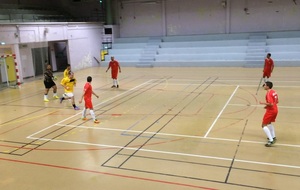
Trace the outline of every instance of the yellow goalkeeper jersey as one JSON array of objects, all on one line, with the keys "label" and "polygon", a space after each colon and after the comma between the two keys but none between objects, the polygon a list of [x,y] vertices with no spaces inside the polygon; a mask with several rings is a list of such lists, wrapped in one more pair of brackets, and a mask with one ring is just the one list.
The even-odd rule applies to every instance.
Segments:
[{"label": "yellow goalkeeper jersey", "polygon": [[76,80],[75,78],[71,79],[68,77],[64,77],[61,81],[61,85],[69,87],[68,88],[67,90],[65,87],[64,91],[65,89],[65,93],[73,93],[74,87],[76,84]]}]

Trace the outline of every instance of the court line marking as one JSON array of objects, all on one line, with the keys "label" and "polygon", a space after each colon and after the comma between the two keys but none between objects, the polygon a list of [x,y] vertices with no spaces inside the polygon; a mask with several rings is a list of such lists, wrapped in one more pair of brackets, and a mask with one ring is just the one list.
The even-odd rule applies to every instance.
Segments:
[{"label": "court line marking", "polygon": [[[137,150],[139,148],[134,148],[118,146],[111,145],[97,144],[72,141],[59,140],[55,139],[40,138],[33,137],[31,137],[57,125],[78,115],[82,113],[78,113],[65,119],[44,129],[30,135],[26,138],[56,142],[68,143],[84,145],[99,146],[103,147],[116,148],[120,148],[133,150]],[[230,161],[233,159],[229,158],[216,157],[201,155],[199,155],[183,153],[173,152],[163,151],[144,149],[139,149],[140,151],[151,152],[167,154],[176,155],[206,158],[222,160]],[[294,166],[281,164],[277,164],[262,162],[251,161],[245,160],[237,160],[235,161],[247,163],[266,165],[269,165],[283,167],[295,168],[300,169],[300,166]],[[117,95],[98,104],[95,107],[107,102],[129,92],[154,80],[155,79],[151,79],[129,90]],[[224,140],[226,139],[216,138],[208,138],[207,135],[205,137],[194,136],[182,135],[169,134],[159,133],[155,133],[158,135],[168,135],[184,137],[202,138],[218,140]],[[239,85],[238,85],[226,103],[216,119],[214,123],[216,122],[228,104],[239,87]],[[248,141],[241,141],[244,142],[258,143],[260,142]],[[110,129],[109,130],[123,131],[125,130],[115,129]],[[294,145],[288,145],[286,146],[291,146],[300,147],[300,146]],[[207,133],[208,134],[211,129],[214,126],[212,125],[210,129]],[[228,139],[228,141],[236,141],[238,140],[234,140]],[[97,129],[98,128],[92,127],[89,128]],[[152,133],[150,132],[144,132],[147,133]]]},{"label": "court line marking", "polygon": [[[111,148],[121,149],[130,150],[138,150],[144,152],[158,153],[163,154],[174,155],[192,157],[203,158],[210,159],[228,161],[232,161],[232,158],[219,157],[202,155],[194,154],[182,153],[178,152],[162,151],[157,150],[145,149],[138,147],[136,148],[132,147],[128,147],[111,145],[101,144],[91,143],[79,142],[75,141],[59,140],[55,139],[39,138],[32,138],[35,139],[47,141],[57,142],[75,144],[86,145],[93,146]],[[252,161],[248,160],[244,160],[236,159],[235,162],[239,162],[253,164],[265,165],[272,166],[283,167],[287,168],[300,169],[300,166],[296,166],[283,164],[278,164],[263,162]]]},{"label": "court line marking", "polygon": [[[204,139],[212,140],[225,141],[234,142],[238,142],[238,140],[234,139],[219,138],[211,137],[205,137],[207,138],[200,136],[186,135],[167,133],[148,132],[146,130],[145,132],[137,130],[118,129],[114,128],[110,128],[94,127],[83,126],[73,125],[55,124],[58,126],[63,126],[73,128],[93,129],[95,130],[114,131],[120,132],[125,133],[123,132],[130,133],[139,133],[137,134],[144,132],[142,133],[152,135],[154,134],[163,136],[167,136],[185,138]],[[265,142],[256,141],[242,140],[241,142],[247,143],[258,144],[265,144]],[[282,144],[276,143],[276,145],[292,147],[300,148],[300,145],[284,144]],[[38,139],[38,137],[29,137],[32,138]]]},{"label": "court line marking", "polygon": [[206,138],[214,126],[215,124],[218,120],[221,115],[222,114],[229,103],[238,89],[239,87],[239,85],[238,85],[233,92],[230,97],[227,101],[222,109],[219,113],[210,127],[204,136],[204,138]]},{"label": "court line marking", "polygon": [[[105,100],[104,101],[100,103],[95,105],[94,107],[97,107],[118,97],[121,96],[138,88],[141,86],[148,84],[151,81],[155,79],[151,79],[147,81],[128,90],[124,92],[110,98]],[[25,138],[31,138],[29,137],[34,136],[54,126],[70,119],[82,114],[82,112],[78,112],[78,113],[74,115],[62,120],[39,131],[36,131],[38,132],[32,134]]]},{"label": "court line marking", "polygon": [[[246,80],[248,79],[244,80],[246,79],[241,80],[237,79],[238,80],[234,79],[220,79],[216,81],[231,81],[229,82],[233,81],[235,82],[237,81],[242,82],[240,81],[247,82],[252,82],[257,83],[257,79],[252,79]],[[206,81],[203,79],[180,79],[172,78],[168,80],[177,81]],[[298,79],[297,81],[271,81],[275,83],[275,82],[278,83],[276,82],[288,83],[293,82],[298,84],[299,83]]]},{"label": "court line marking", "polygon": [[[249,104],[227,104],[230,106],[238,106],[242,107],[244,106],[259,107],[265,107],[263,105],[255,104],[247,105]],[[283,106],[277,105],[279,109],[280,108],[293,109],[300,109],[300,107],[296,106]]]},{"label": "court line marking", "polygon": [[[201,186],[191,184],[175,182],[164,180],[159,180],[150,178],[133,176],[134,175],[126,175],[114,173],[107,172],[103,172],[96,170],[85,169],[72,167],[64,166],[60,165],[48,164],[39,162],[25,161],[13,159],[4,158],[0,158],[0,160],[2,160],[17,163],[28,164],[46,167],[58,168],[61,169],[77,171],[84,172],[92,173],[97,174],[101,174],[111,176],[124,178],[131,179],[139,180],[165,184],[177,186],[187,187],[200,189],[209,190],[218,190],[212,188]],[[227,184],[230,185],[232,184]]]}]

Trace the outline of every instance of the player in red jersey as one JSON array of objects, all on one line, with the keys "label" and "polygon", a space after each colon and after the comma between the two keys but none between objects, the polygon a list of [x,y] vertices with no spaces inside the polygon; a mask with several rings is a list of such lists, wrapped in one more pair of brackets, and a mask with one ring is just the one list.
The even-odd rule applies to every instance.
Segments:
[{"label": "player in red jersey", "polygon": [[84,87],[83,93],[81,99],[79,101],[80,104],[84,98],[85,104],[85,106],[82,113],[82,118],[83,120],[87,120],[86,116],[86,112],[88,108],[90,111],[90,113],[93,119],[94,123],[99,123],[99,120],[96,119],[95,114],[93,110],[92,98],[92,94],[99,98],[99,97],[92,89],[92,84],[91,86],[92,78],[93,77],[89,76],[87,77],[87,81]]},{"label": "player in red jersey", "polygon": [[273,83],[269,81],[267,81],[264,86],[264,89],[267,91],[266,96],[266,102],[261,102],[259,103],[265,105],[266,112],[265,112],[262,123],[262,127],[268,138],[268,141],[266,145],[265,143],[265,146],[269,147],[276,142],[275,130],[273,125],[272,124],[273,121],[274,123],[278,113],[278,109],[277,105],[279,101],[278,100],[278,96],[275,90],[272,89],[273,85]]},{"label": "player in red jersey", "polygon": [[271,76],[272,71],[273,73],[274,66],[274,62],[272,58],[271,57],[271,53],[268,53],[265,59],[264,67],[263,72],[264,83],[265,82],[267,82]]},{"label": "player in red jersey", "polygon": [[118,79],[117,81],[118,76],[118,72],[122,73],[121,72],[121,70],[119,62],[115,60],[113,56],[112,56],[107,69],[106,72],[111,68],[111,77],[113,80],[113,84],[112,88],[116,88],[115,87],[119,88]]}]

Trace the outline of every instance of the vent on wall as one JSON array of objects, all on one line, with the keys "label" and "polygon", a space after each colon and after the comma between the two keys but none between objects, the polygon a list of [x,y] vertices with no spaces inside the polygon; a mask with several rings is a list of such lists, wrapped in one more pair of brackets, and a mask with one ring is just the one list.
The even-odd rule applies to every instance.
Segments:
[{"label": "vent on wall", "polygon": [[19,44],[19,48],[27,48],[29,46],[26,44]]}]

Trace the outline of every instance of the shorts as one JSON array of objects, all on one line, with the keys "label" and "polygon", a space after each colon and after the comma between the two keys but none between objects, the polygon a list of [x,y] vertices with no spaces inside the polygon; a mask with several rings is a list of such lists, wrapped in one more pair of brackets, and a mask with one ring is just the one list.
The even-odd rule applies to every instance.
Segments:
[{"label": "shorts", "polygon": [[85,108],[89,109],[93,109],[93,105],[91,99],[84,99],[85,103]]},{"label": "shorts", "polygon": [[44,81],[44,85],[46,89],[49,89],[55,86],[56,85],[53,81],[49,81],[51,82]]},{"label": "shorts", "polygon": [[269,112],[267,111],[264,116],[263,119],[262,124],[266,125],[271,123],[274,122],[275,122],[278,112]]},{"label": "shorts", "polygon": [[271,76],[271,72],[263,72],[263,77],[265,77],[270,78]]},{"label": "shorts", "polygon": [[74,94],[69,92],[70,93],[64,93],[63,96],[65,98],[71,98],[75,95]]}]

